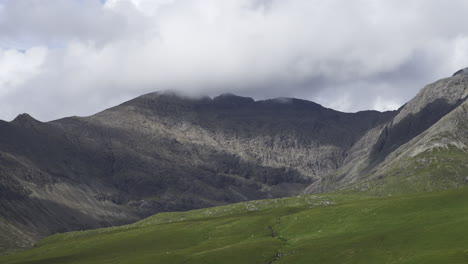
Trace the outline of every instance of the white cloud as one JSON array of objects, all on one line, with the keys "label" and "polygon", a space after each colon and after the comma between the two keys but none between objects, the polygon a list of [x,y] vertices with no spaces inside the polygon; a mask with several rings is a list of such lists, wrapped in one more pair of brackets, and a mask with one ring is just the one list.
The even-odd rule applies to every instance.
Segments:
[{"label": "white cloud", "polygon": [[47,53],[47,49],[39,47],[35,47],[24,52],[20,52],[16,50],[6,50],[0,49],[0,96],[2,96],[31,79],[35,75],[39,74],[41,70],[41,66],[45,60]]},{"label": "white cloud", "polygon": [[458,36],[455,40],[454,39],[452,51],[453,49],[452,60],[449,60],[450,66],[453,68],[460,68],[461,66],[468,67],[468,36]]},{"label": "white cloud", "polygon": [[[26,111],[44,120],[75,114],[81,115],[90,114],[123,100],[148,92],[163,89],[176,89],[194,94],[205,93],[212,95],[224,92],[230,92],[262,98],[293,96],[314,100],[327,106],[346,111],[364,110],[370,108],[384,110],[395,108],[415,94],[425,83],[450,74],[460,68],[468,66],[468,16],[468,2],[461,0],[454,0],[449,4],[434,0],[386,1],[362,0],[353,1],[337,0],[109,0],[103,5],[96,0],[8,0],[0,10],[0,45],[39,45],[49,47],[36,57],[34,66],[24,74],[21,70],[5,71],[0,79],[0,91],[10,91],[0,95],[0,104],[9,106],[10,112],[0,112],[0,118],[11,119],[18,113]],[[11,68],[21,69],[23,62],[16,60],[12,63],[0,56],[0,66],[9,62]],[[17,80],[7,87],[2,80]]]},{"label": "white cloud", "polygon": [[174,0],[107,0],[105,3],[105,7],[115,11],[125,11],[129,6],[129,5],[136,9],[140,12],[148,16],[155,15],[160,7],[174,2]]},{"label": "white cloud", "polygon": [[400,107],[402,103],[398,103],[393,100],[389,99],[386,99],[378,95],[374,102],[373,108],[376,110],[381,111],[385,111],[394,110]]}]

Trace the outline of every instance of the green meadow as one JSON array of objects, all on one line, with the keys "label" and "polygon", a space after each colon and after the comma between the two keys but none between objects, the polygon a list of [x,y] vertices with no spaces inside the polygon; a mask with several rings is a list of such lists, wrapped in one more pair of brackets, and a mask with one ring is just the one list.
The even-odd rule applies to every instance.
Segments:
[{"label": "green meadow", "polygon": [[127,263],[131,264],[144,263],[281,263],[361,263],[468,263],[468,189],[463,188],[443,191],[399,196],[374,197],[332,194],[318,195],[308,195],[289,198],[246,202],[225,206],[178,213],[161,213],[130,225],[112,228],[57,234],[41,240],[35,248],[10,255],[0,257],[0,263],[46,264],[87,263]]}]

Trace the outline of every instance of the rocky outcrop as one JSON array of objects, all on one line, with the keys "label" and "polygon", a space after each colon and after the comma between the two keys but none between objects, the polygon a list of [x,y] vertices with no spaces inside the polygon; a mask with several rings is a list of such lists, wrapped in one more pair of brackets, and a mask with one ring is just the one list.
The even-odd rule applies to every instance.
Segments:
[{"label": "rocky outcrop", "polygon": [[[351,154],[342,167],[306,188],[305,192],[310,193],[331,191],[345,188],[349,185],[367,186],[363,188],[356,188],[352,190],[367,190],[376,185],[386,193],[384,179],[389,180],[389,175],[402,174],[403,169],[409,174],[417,169],[428,168],[431,162],[420,162],[413,158],[422,153],[438,148],[445,149],[454,148],[466,154],[464,159],[462,154],[460,159],[447,161],[447,158],[425,157],[423,159],[432,159],[432,164],[439,162],[442,164],[455,163],[450,170],[452,174],[463,174],[466,169],[464,164],[468,164],[467,134],[468,132],[466,110],[465,111],[468,95],[468,75],[462,70],[450,78],[445,78],[427,86],[423,89],[410,101],[401,108],[396,116],[386,123],[369,131],[363,138],[350,149]],[[425,185],[432,185],[431,190],[448,186],[440,180],[433,180]],[[413,191],[426,190],[421,186],[426,179],[418,179],[414,184]],[[450,186],[460,186],[465,184],[461,175]],[[404,182],[405,176],[400,179],[393,181]],[[405,166],[411,169],[406,171]],[[390,192],[398,192],[397,189]]]}]

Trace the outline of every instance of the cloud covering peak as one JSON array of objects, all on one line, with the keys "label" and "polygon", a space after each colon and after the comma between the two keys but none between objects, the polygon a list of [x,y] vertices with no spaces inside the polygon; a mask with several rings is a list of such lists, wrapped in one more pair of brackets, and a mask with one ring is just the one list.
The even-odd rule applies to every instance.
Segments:
[{"label": "cloud covering peak", "polygon": [[109,0],[105,2],[93,0],[0,0],[0,119],[11,119],[19,113],[28,112],[42,121],[69,115],[86,115],[147,92],[170,89],[196,95],[203,94],[214,95],[229,92],[261,99],[276,97],[297,97],[312,100],[329,107],[345,111],[354,111],[368,109],[386,110],[396,108],[409,99],[425,84],[438,78],[448,76],[468,64],[468,2],[461,0],[453,0],[450,4],[435,0],[382,1],[366,0],[349,1],[338,0]]}]

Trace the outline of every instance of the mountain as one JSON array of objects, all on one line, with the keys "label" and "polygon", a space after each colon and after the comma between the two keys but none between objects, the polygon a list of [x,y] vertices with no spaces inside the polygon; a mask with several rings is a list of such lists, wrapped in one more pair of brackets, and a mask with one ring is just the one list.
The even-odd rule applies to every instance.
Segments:
[{"label": "mountain", "polygon": [[397,115],[390,121],[384,125],[367,133],[358,144],[354,145],[352,152],[356,154],[349,160],[345,161],[346,165],[322,180],[309,186],[306,192],[329,191],[340,189],[355,191],[367,191],[371,193],[380,195],[437,190],[462,186],[468,183],[468,71],[461,70],[452,77],[443,79],[427,86],[418,93],[416,97],[400,108]]},{"label": "mountain", "polygon": [[[462,72],[426,87],[412,100],[397,111],[384,112],[366,111],[355,113],[342,113],[308,101],[291,98],[281,98],[259,101],[226,93],[215,98],[203,97],[188,97],[171,92],[158,92],[144,95],[89,117],[71,117],[44,123],[24,113],[11,122],[0,122],[0,231],[7,235],[0,237],[0,248],[7,249],[31,246],[37,239],[58,232],[89,229],[125,224],[159,212],[180,211],[222,205],[249,200],[284,197],[305,193],[334,192],[360,192],[383,195],[458,187],[466,184],[467,144],[467,108],[466,104],[468,75]],[[419,172],[417,178],[411,178],[415,171]],[[439,171],[432,173],[434,165]]]},{"label": "mountain", "polygon": [[40,237],[59,232],[88,229],[129,223],[158,212],[187,210],[249,200],[289,196],[299,194],[310,184],[342,166],[348,149],[369,130],[386,122],[394,116],[395,112],[382,113],[369,111],[352,114],[338,112],[304,100],[284,98],[256,102],[252,99],[227,94],[212,98],[189,98],[169,92],[159,92],[145,95],[89,117],[73,117],[42,123],[23,113],[11,122],[0,122],[0,190],[0,216],[9,230],[21,230],[26,233],[10,236],[3,243],[3,248],[9,248],[14,241],[23,241],[28,244]]}]

